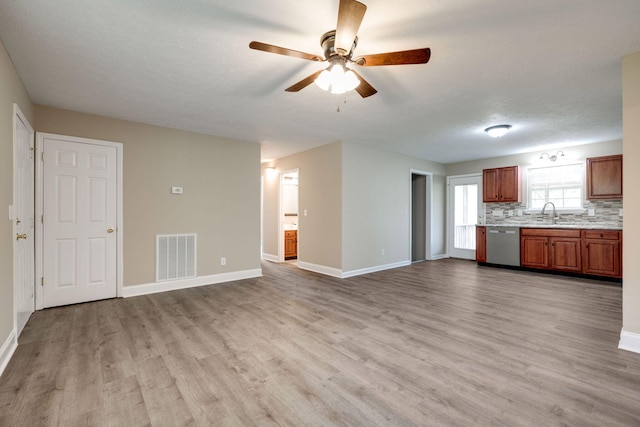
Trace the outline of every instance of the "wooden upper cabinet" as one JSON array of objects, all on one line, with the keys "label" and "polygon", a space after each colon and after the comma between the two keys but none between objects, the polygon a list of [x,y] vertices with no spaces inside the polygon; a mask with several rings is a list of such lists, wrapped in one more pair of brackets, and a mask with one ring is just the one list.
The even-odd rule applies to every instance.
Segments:
[{"label": "wooden upper cabinet", "polygon": [[521,169],[517,166],[487,169],[483,169],[483,202],[521,202]]},{"label": "wooden upper cabinet", "polygon": [[587,171],[586,181],[587,185],[587,199],[622,199],[623,194],[622,183],[622,165],[623,159],[622,155],[613,155],[586,159]]}]

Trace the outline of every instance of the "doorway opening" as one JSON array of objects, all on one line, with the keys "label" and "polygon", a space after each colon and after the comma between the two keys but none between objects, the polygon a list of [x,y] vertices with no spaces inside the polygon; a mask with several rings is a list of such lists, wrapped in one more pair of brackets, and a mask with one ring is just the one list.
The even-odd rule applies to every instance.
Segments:
[{"label": "doorway opening", "polygon": [[420,262],[431,259],[431,194],[432,176],[430,173],[418,171],[411,171],[411,198],[410,243],[411,263]]},{"label": "doorway opening", "polygon": [[288,262],[295,263],[299,255],[299,224],[298,220],[299,190],[299,171],[297,169],[283,172],[280,176],[280,232],[279,253],[280,262]]}]

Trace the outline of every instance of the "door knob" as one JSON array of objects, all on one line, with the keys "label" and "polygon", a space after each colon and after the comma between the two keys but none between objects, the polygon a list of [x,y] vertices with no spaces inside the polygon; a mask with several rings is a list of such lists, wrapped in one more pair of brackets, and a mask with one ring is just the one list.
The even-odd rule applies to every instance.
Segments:
[{"label": "door knob", "polygon": [[111,227],[107,229],[108,234],[109,233],[113,233],[115,231],[114,228]]},{"label": "door knob", "polygon": [[26,233],[24,234],[16,234],[16,240],[25,239],[27,239],[27,235]]}]

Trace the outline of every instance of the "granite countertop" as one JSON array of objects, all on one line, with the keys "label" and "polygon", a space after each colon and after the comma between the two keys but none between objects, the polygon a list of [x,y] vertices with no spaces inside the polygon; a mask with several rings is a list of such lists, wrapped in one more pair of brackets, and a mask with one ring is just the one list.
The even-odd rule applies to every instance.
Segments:
[{"label": "granite countertop", "polygon": [[478,224],[479,226],[494,227],[508,227],[531,228],[541,228],[574,229],[593,229],[616,230],[621,230],[624,229],[620,226],[605,224],[596,224],[598,223],[590,224],[586,223],[576,224],[558,224],[536,223],[502,223],[500,224]]}]

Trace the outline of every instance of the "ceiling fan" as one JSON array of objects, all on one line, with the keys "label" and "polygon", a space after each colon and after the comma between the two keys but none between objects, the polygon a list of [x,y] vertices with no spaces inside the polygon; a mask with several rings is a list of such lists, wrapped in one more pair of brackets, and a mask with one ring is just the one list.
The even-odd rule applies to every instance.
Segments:
[{"label": "ceiling fan", "polygon": [[415,64],[423,64],[428,62],[430,58],[430,48],[425,48],[401,51],[358,56],[354,59],[353,54],[358,42],[357,33],[367,8],[364,4],[354,0],[340,0],[336,30],[327,31],[321,38],[321,43],[324,53],[324,57],[260,42],[253,41],[248,45],[252,49],[319,62],[329,61],[330,65],[327,69],[318,71],[285,89],[289,92],[297,92],[314,82],[324,90],[329,90],[333,93],[342,93],[355,89],[364,99],[378,92],[373,87],[355,71],[349,68],[346,64],[354,64],[360,66],[373,66]]}]

